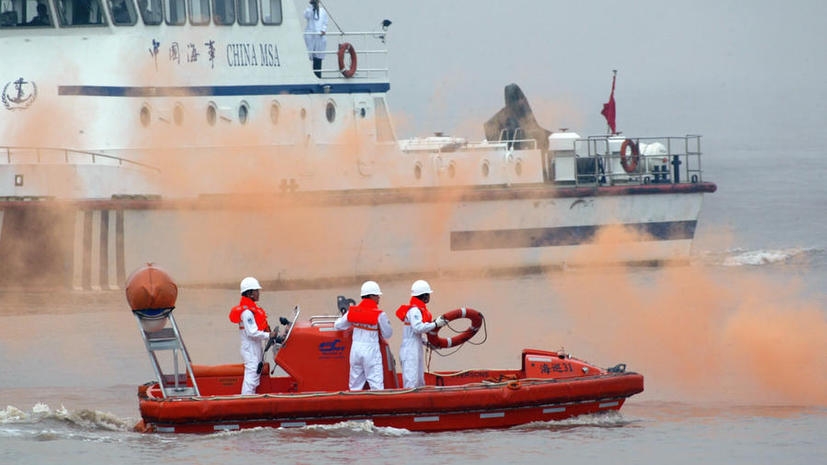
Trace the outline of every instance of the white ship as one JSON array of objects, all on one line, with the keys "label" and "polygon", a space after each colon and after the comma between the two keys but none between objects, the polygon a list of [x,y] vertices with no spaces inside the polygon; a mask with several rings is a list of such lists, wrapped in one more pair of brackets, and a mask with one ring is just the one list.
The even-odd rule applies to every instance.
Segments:
[{"label": "white ship", "polygon": [[[275,285],[312,285],[339,280],[453,273],[506,272],[599,262],[657,263],[688,260],[704,193],[715,192],[715,184],[703,181],[700,136],[656,137],[582,136],[570,131],[548,132],[539,126],[518,86],[506,86],[504,108],[485,123],[484,141],[441,135],[398,140],[388,109],[387,25],[365,33],[328,30],[321,77],[314,74],[306,49],[303,14],[291,0],[0,0],[0,265],[0,285],[67,286],[83,289],[118,288],[128,272],[148,262],[160,263],[185,286],[235,283],[241,276],[254,275]],[[607,226],[632,231],[626,244],[609,254],[593,244],[595,236]]]}]

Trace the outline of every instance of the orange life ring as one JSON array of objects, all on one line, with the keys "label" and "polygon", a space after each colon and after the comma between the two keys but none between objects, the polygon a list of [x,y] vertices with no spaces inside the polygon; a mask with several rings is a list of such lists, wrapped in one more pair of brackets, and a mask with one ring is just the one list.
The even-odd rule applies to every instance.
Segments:
[{"label": "orange life ring", "polygon": [[484,318],[480,312],[470,308],[461,308],[447,312],[441,316],[448,321],[452,321],[457,319],[466,318],[471,321],[470,326],[464,331],[455,336],[447,338],[442,338],[438,336],[439,328],[427,333],[428,342],[433,346],[437,348],[448,348],[457,346],[467,341],[475,335],[482,326]]},{"label": "orange life ring", "polygon": [[[633,173],[636,169],[638,165],[640,157],[639,148],[638,144],[630,139],[625,139],[622,144],[620,151],[621,165],[627,173]],[[627,160],[626,149],[631,146],[631,156]]]},{"label": "orange life ring", "polygon": [[[349,78],[353,77],[357,69],[357,57],[355,49],[350,43],[346,42],[339,45],[337,54],[338,58],[338,64],[340,72],[342,73],[344,77]],[[350,60],[350,66],[346,69],[344,60],[346,52],[349,56]]]}]

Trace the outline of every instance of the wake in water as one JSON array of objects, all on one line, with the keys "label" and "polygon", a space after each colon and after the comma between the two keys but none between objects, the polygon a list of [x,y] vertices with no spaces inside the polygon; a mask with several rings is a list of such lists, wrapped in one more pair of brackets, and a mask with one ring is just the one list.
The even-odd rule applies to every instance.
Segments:
[{"label": "wake in water", "polygon": [[731,267],[781,265],[794,265],[798,264],[807,265],[816,264],[826,258],[825,250],[817,248],[800,248],[768,249],[748,250],[740,248],[736,248],[721,252],[707,252],[702,255],[701,259],[704,264]]},{"label": "wake in water", "polygon": [[62,406],[54,411],[47,404],[39,403],[32,407],[31,412],[25,412],[13,406],[7,406],[4,410],[0,410],[0,437],[30,437],[37,440],[54,440],[66,438],[74,438],[80,435],[85,439],[102,439],[108,436],[96,434],[100,432],[131,432],[134,423],[109,413],[84,409],[71,411]]}]

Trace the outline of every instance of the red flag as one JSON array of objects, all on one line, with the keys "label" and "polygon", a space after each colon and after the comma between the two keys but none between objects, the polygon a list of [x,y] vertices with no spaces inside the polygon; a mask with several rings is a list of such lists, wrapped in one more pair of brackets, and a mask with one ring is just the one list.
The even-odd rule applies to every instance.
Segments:
[{"label": "red flag", "polygon": [[616,70],[613,73],[613,79],[611,92],[610,97],[608,102],[604,104],[601,113],[606,119],[608,125],[610,129],[612,134],[617,134],[616,129],[616,115],[614,95],[616,75]]}]

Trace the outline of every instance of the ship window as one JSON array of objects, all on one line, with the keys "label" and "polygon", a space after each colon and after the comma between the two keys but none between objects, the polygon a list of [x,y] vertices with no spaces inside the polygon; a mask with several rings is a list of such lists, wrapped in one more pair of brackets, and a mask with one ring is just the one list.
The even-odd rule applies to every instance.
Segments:
[{"label": "ship window", "polygon": [[270,118],[273,125],[277,125],[279,120],[280,108],[279,103],[274,101],[271,105],[270,112]]},{"label": "ship window", "polygon": [[210,102],[207,108],[207,121],[210,126],[214,126],[216,122],[217,118],[217,110],[216,105],[212,102]]},{"label": "ship window", "polygon": [[166,12],[166,23],[172,25],[183,25],[186,21],[186,4],[185,0],[168,0],[165,2]]},{"label": "ship window", "polygon": [[241,25],[255,25],[258,21],[258,17],[257,0],[237,0],[238,23]]},{"label": "ship window", "polygon": [[133,0],[108,0],[112,22],[115,26],[133,25],[135,24],[137,17]]},{"label": "ship window", "polygon": [[53,16],[46,0],[2,0],[0,3],[0,28],[21,26],[34,27],[53,27],[54,23],[52,20]]},{"label": "ship window", "polygon": [[145,25],[159,25],[163,20],[163,9],[161,0],[138,0],[138,7],[142,18]]},{"label": "ship window", "polygon": [[189,0],[190,14],[190,23],[194,25],[204,25],[210,23],[210,11],[209,0]]},{"label": "ship window", "polygon": [[235,23],[235,5],[234,0],[213,0],[214,16],[214,23],[217,25],[231,25]]},{"label": "ship window", "polygon": [[183,108],[182,104],[178,103],[176,103],[173,109],[173,120],[176,125],[179,126],[182,124],[183,120]]},{"label": "ship window", "polygon": [[335,121],[336,117],[336,108],[335,103],[331,100],[327,102],[326,107],[325,114],[326,112],[326,118],[329,123],[333,123]]},{"label": "ship window", "polygon": [[249,111],[249,106],[246,101],[242,101],[238,109],[238,116],[239,122],[243,125],[247,123]]},{"label": "ship window", "polygon": [[394,140],[393,132],[388,113],[386,108],[384,99],[380,98],[374,98],[376,133],[377,141],[382,142],[393,142]]},{"label": "ship window", "polygon": [[146,103],[141,107],[140,114],[140,121],[143,127],[147,127],[151,121],[151,112],[149,107]]},{"label": "ship window", "polygon": [[281,0],[262,0],[261,4],[262,22],[263,24],[272,25],[280,25],[282,22],[282,4]]},{"label": "ship window", "polygon": [[99,0],[57,0],[56,4],[59,16],[61,26],[71,26],[106,25],[103,13],[103,8]]}]

